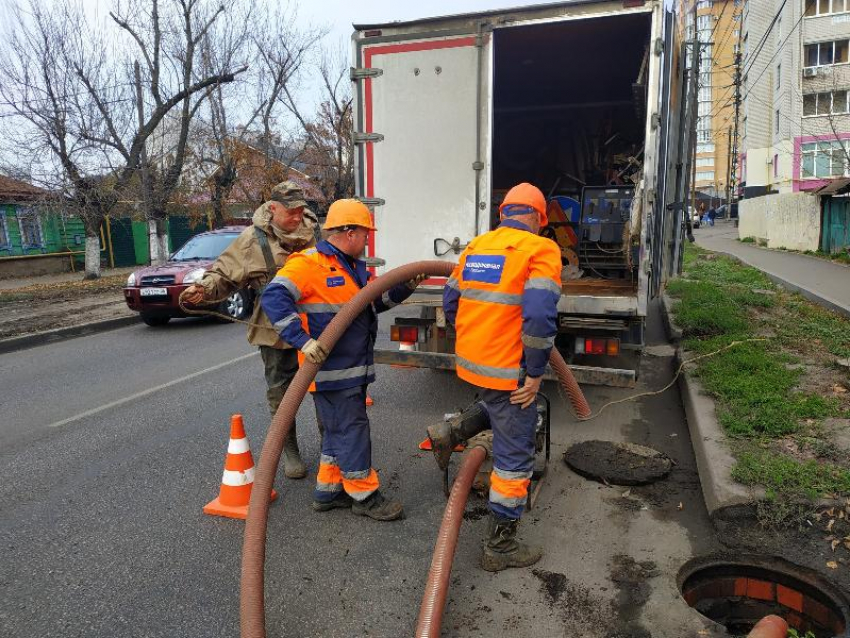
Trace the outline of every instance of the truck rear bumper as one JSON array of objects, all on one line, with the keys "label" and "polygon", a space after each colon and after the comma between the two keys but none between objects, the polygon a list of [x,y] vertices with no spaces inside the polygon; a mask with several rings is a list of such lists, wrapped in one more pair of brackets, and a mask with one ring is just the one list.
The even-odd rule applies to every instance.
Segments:
[{"label": "truck rear bumper", "polygon": [[[455,358],[454,354],[413,351],[406,351],[375,349],[374,354],[374,363],[451,370],[455,370]],[[570,368],[579,384],[632,388],[636,386],[636,374],[634,370],[570,365]],[[544,380],[558,380],[548,365],[544,376]]]}]

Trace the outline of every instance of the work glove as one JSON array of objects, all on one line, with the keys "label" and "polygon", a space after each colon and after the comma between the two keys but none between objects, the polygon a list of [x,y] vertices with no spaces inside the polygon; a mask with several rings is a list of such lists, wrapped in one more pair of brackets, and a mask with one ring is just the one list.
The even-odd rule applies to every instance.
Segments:
[{"label": "work glove", "polygon": [[327,359],[328,353],[324,346],[316,340],[311,338],[302,346],[301,351],[307,360],[318,365],[320,365]]},{"label": "work glove", "polygon": [[187,288],[181,296],[184,303],[193,304],[198,304],[203,302],[205,294],[204,288],[197,284],[195,284],[188,288]]},{"label": "work glove", "polygon": [[404,283],[407,288],[413,291],[426,279],[427,275],[425,274],[420,274]]}]

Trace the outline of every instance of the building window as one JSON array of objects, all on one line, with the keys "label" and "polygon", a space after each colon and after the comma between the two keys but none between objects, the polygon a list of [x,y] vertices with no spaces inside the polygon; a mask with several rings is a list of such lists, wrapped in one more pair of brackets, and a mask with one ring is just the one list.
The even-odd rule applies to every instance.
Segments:
[{"label": "building window", "polygon": [[713,156],[708,158],[696,158],[696,165],[698,168],[709,167],[714,167],[714,160]]},{"label": "building window", "polygon": [[696,171],[696,181],[714,181],[714,176],[715,174],[713,170],[711,171]]},{"label": "building window", "polygon": [[773,161],[773,176],[774,178],[778,177],[778,154],[774,154]]},{"label": "building window", "polygon": [[779,135],[780,129],[780,112],[778,108],[775,112],[775,133]]},{"label": "building window", "polygon": [[776,65],[776,90],[778,91],[781,87],[781,63]]},{"label": "building window", "polygon": [[0,250],[11,250],[11,243],[8,230],[7,216],[4,210],[0,209]]},{"label": "building window", "polygon": [[838,13],[842,13],[846,11],[850,8],[850,4],[845,0],[802,0],[806,10],[805,15],[808,17]]},{"label": "building window", "polygon": [[833,114],[845,114],[850,112],[850,108],[848,108],[848,90],[841,90],[837,91],[803,95],[803,117],[809,117]]},{"label": "building window", "polygon": [[808,68],[820,66],[827,66],[844,63],[848,63],[848,39],[810,44],[804,45],[804,66]]},{"label": "building window", "polygon": [[715,153],[715,147],[714,143],[701,143],[697,145],[697,153]]},{"label": "building window", "polygon": [[827,178],[849,176],[848,169],[847,155],[850,148],[850,141],[834,141],[830,142],[818,142],[801,145],[801,178]]},{"label": "building window", "polygon": [[698,0],[697,5],[697,10],[711,8],[712,4],[712,0]]},{"label": "building window", "polygon": [[44,248],[43,235],[41,225],[41,221],[37,213],[30,209],[25,208],[17,210],[17,218],[20,230],[22,247],[24,250]]}]

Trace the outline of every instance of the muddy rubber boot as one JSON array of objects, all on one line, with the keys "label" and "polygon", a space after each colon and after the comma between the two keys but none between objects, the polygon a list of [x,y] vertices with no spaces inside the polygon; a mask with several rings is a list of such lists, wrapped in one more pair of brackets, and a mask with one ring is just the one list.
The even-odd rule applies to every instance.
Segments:
[{"label": "muddy rubber boot", "polygon": [[404,513],[402,504],[398,501],[386,498],[377,490],[362,502],[355,501],[352,506],[352,511],[355,515],[366,516],[379,521],[390,521],[402,518]]},{"label": "muddy rubber boot", "polygon": [[312,510],[319,512],[323,512],[341,508],[352,508],[354,501],[346,492],[341,492],[332,500],[327,502],[317,501],[314,500],[312,504]]},{"label": "muddy rubber boot", "polygon": [[284,474],[287,478],[296,479],[301,479],[306,477],[306,468],[301,458],[296,436],[294,429],[289,432],[285,441],[283,450],[284,470]]},{"label": "muddy rubber boot", "polygon": [[518,520],[498,518],[491,514],[488,530],[488,536],[485,542],[481,565],[482,569],[491,572],[497,572],[508,568],[527,567],[536,563],[543,556],[542,548],[525,544],[516,540]]},{"label": "muddy rubber boot", "polygon": [[490,428],[490,420],[483,403],[476,401],[448,421],[443,421],[427,428],[427,433],[432,445],[432,450],[439,468],[444,471],[448,466],[452,453],[457,445],[463,443],[481,432]]}]

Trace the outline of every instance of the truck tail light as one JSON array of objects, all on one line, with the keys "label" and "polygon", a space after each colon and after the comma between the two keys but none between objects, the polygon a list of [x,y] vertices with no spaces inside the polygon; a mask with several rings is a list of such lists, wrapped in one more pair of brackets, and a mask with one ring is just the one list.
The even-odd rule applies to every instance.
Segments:
[{"label": "truck tail light", "polygon": [[392,341],[398,341],[402,342],[415,343],[419,341],[419,328],[416,326],[408,326],[392,325],[390,331],[390,337]]},{"label": "truck tail light", "polygon": [[576,339],[575,348],[576,354],[599,355],[618,356],[620,351],[620,339],[590,338],[580,338]]}]

